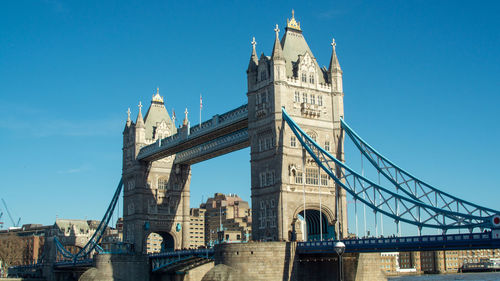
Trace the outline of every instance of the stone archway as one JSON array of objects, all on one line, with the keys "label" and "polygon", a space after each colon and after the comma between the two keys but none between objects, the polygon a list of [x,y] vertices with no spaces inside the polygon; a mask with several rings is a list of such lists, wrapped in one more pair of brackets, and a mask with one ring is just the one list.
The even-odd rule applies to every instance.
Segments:
[{"label": "stone archway", "polygon": [[326,240],[335,239],[335,228],[333,224],[329,223],[328,217],[326,213],[315,209],[306,209],[306,212],[302,211],[297,215],[297,219],[302,226],[302,240],[309,241],[316,241],[321,240],[321,234],[322,236],[322,240]]},{"label": "stone archway", "polygon": [[[306,204],[305,219],[304,216],[304,206],[299,206],[294,213],[294,218],[292,222],[292,229],[289,235],[289,240],[294,241],[309,241],[320,240],[322,233],[323,240],[332,240],[336,238],[335,226],[336,220],[333,212],[327,206],[323,205],[320,212],[319,204]],[[320,225],[322,230],[320,232]]]},{"label": "stone archway", "polygon": [[146,237],[145,246],[146,244],[146,253],[156,253],[169,251],[173,251],[175,248],[175,237],[168,232],[161,231],[156,232],[150,232]]}]

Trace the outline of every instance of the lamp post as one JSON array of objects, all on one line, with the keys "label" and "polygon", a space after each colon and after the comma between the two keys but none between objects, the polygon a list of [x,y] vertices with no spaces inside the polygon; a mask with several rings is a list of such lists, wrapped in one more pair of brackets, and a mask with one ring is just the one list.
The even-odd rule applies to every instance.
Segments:
[{"label": "lamp post", "polygon": [[345,245],[343,242],[339,241],[338,241],[334,243],[334,247],[333,245],[335,251],[338,255],[338,272],[339,276],[337,280],[342,281],[342,255],[345,251]]}]

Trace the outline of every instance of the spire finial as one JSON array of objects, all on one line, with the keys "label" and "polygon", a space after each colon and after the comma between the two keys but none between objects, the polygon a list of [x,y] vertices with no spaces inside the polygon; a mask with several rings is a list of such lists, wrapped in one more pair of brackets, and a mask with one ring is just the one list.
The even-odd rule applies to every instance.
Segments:
[{"label": "spire finial", "polygon": [[279,33],[280,31],[277,23],[274,30],[276,34],[277,39],[278,37],[279,39]]},{"label": "spire finial", "polygon": [[251,43],[253,47],[254,50],[256,48],[257,42],[255,41],[255,37],[253,37]]},{"label": "spire finial", "polygon": [[131,112],[130,108],[128,108],[127,113],[127,121],[130,121],[131,119],[130,120]]},{"label": "spire finial", "polygon": [[183,121],[183,126],[187,126],[188,124],[188,113],[187,106],[184,112],[185,114],[185,119]]},{"label": "spire finial", "polygon": [[142,105],[143,107],[141,100],[138,105],[139,111],[138,116],[136,122],[137,126],[142,127],[140,126],[144,126],[144,123],[142,115]]},{"label": "spire finial", "polygon": [[[159,87],[158,86],[156,90],[156,94],[154,94],[152,98],[152,102],[164,103],[162,102],[164,102],[163,97],[160,96],[159,91]],[[154,93],[154,90],[153,91]]]},{"label": "spire finial", "polygon": [[300,25],[300,22],[297,22],[295,19],[294,15],[294,11],[292,8],[292,15],[291,19],[287,19],[287,28],[290,28],[301,31]]},{"label": "spire finial", "polygon": [[332,43],[331,44],[334,49],[336,45],[335,39],[333,38],[332,38]]}]

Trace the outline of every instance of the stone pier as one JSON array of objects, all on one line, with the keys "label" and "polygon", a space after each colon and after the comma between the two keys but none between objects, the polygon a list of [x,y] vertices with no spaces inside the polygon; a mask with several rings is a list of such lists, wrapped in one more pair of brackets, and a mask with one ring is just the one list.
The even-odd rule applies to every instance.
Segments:
[{"label": "stone pier", "polygon": [[[251,280],[274,281],[303,281],[338,280],[338,259],[336,255],[332,254],[298,255],[296,251],[296,242],[252,242],[243,244],[224,244],[216,246],[215,255],[215,266],[203,277],[203,281],[235,280],[242,281]],[[377,253],[364,253],[360,254],[345,254],[343,262],[344,281],[382,281],[386,279],[380,268],[380,260]]]}]

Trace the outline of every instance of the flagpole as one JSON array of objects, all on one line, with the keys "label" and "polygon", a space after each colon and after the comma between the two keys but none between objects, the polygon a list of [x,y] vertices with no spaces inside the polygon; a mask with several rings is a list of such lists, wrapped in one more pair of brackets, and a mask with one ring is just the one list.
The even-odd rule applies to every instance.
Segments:
[{"label": "flagpole", "polygon": [[202,97],[200,93],[200,113],[199,117],[200,115],[200,120],[199,125],[201,130],[201,118],[202,104]]}]

